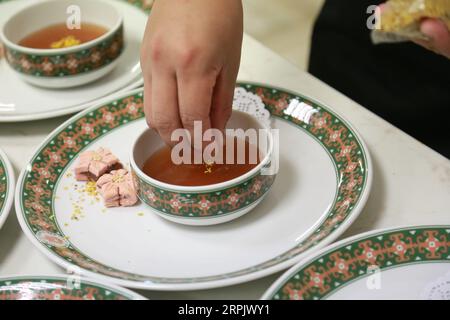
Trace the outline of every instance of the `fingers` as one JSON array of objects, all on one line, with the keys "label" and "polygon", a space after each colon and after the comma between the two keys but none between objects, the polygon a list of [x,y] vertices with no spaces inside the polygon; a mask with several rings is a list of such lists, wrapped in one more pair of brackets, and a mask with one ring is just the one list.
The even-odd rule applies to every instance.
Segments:
[{"label": "fingers", "polygon": [[378,9],[380,10],[380,13],[382,13],[386,11],[387,9],[387,3],[382,3],[378,5]]},{"label": "fingers", "polygon": [[151,127],[158,131],[159,134],[166,144],[173,146],[177,141],[171,141],[171,136],[174,130],[182,127],[179,116],[177,96],[177,86],[175,74],[165,73],[159,73],[158,75],[154,74],[152,76],[150,122]]},{"label": "fingers", "polygon": [[147,20],[146,31],[142,43],[140,54],[140,64],[144,81],[144,98],[143,102],[144,104],[144,111],[147,123],[150,127],[151,122],[152,122],[151,118],[152,86],[151,71],[150,54],[149,56],[150,48],[150,44],[149,37],[150,33],[147,31],[149,27],[150,19]]},{"label": "fingers", "polygon": [[152,120],[151,112],[152,108],[152,84],[151,77],[144,77],[144,101],[143,99],[144,107],[144,111],[147,124],[150,128],[153,121]]},{"label": "fingers", "polygon": [[218,79],[214,90],[210,116],[211,122],[211,126],[224,132],[224,130],[232,112],[232,106],[235,86],[235,82],[232,77],[227,77],[226,71],[222,71]]},{"label": "fingers", "polygon": [[[184,79],[182,77],[178,79],[178,85],[179,113],[181,121],[183,127],[189,131],[192,139],[194,138],[194,122],[200,121],[202,125],[202,132],[198,132],[195,134],[203,134],[204,131],[211,128],[210,113],[213,93],[215,82],[215,78],[207,77],[202,77],[190,79]],[[203,147],[194,145],[194,148],[200,149]]]},{"label": "fingers", "polygon": [[425,45],[429,49],[450,58],[450,34],[445,23],[438,19],[427,19],[422,22],[421,27],[421,32],[431,39]]}]

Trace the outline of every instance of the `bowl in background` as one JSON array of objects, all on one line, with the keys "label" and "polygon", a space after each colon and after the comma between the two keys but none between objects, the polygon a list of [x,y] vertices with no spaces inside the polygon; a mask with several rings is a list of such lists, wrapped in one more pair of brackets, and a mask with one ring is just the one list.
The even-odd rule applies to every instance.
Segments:
[{"label": "bowl in background", "polygon": [[[97,80],[111,71],[117,64],[124,47],[123,18],[112,4],[102,0],[53,0],[40,2],[24,8],[9,18],[0,30],[0,39],[4,46],[6,60],[13,70],[26,81],[37,86],[49,88],[64,88],[82,85]],[[25,47],[18,44],[25,37],[44,28],[57,24],[65,23],[69,16],[67,9],[71,6],[77,6],[81,9],[81,23],[92,23],[108,29],[107,33],[91,41],[75,46],[57,49],[37,49]]]}]

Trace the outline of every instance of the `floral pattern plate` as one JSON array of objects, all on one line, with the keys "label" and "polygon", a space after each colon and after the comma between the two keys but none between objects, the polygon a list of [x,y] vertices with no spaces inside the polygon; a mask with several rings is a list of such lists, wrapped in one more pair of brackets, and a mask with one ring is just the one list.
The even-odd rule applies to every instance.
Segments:
[{"label": "floral pattern plate", "polygon": [[289,300],[312,299],[343,299],[347,300],[368,299],[411,299],[450,300],[450,226],[421,226],[373,231],[345,239],[322,250],[305,259],[285,273],[264,295],[263,299]]},{"label": "floral pattern plate", "polygon": [[16,276],[12,277],[0,277],[0,300],[145,300],[147,299],[129,290],[115,286],[96,281],[78,278],[74,276]]},{"label": "floral pattern plate", "polygon": [[[368,152],[357,132],[344,120],[327,107],[302,96],[282,89],[257,84],[239,83],[233,107],[253,113],[261,117],[269,116],[272,127],[280,132],[280,170],[270,192],[258,207],[243,217],[225,224],[201,228],[178,225],[162,219],[143,204],[128,208],[104,209],[95,188],[75,181],[73,174],[74,164],[81,151],[96,149],[101,146],[110,149],[127,166],[132,142],[146,126],[143,112],[142,89],[114,96],[104,103],[89,108],[64,123],[45,139],[21,174],[16,191],[16,211],[22,228],[31,241],[54,262],[66,268],[80,267],[86,277],[107,279],[122,286],[160,290],[185,290],[225,286],[256,279],[292,266],[305,255],[332,242],[357,218],[369,195],[372,169]],[[200,200],[199,204],[206,212],[218,204]],[[177,205],[177,201],[166,200],[160,192],[151,199]],[[229,198],[230,202],[239,201],[242,194]]]},{"label": "floral pattern plate", "polygon": [[12,206],[13,202],[15,179],[14,172],[12,167],[4,152],[0,148],[0,230],[5,222]]},{"label": "floral pattern plate", "polygon": [[[121,0],[112,0],[124,17],[125,39],[125,49],[116,68],[106,76],[92,83],[82,86],[73,88],[53,90],[36,87],[24,82],[8,65],[0,52],[0,84],[2,93],[0,97],[0,122],[11,122],[26,121],[50,118],[77,112],[86,108],[96,101],[114,92],[125,91],[138,87],[143,84],[139,60],[139,50],[147,19],[147,13],[153,1]],[[42,0],[0,0],[0,28],[10,15],[23,7]]]}]

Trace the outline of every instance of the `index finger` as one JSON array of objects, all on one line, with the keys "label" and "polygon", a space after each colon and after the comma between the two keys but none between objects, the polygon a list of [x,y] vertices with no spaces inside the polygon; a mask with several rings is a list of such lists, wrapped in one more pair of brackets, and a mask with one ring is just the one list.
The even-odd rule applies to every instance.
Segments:
[{"label": "index finger", "polygon": [[[179,115],[183,126],[186,130],[188,130],[191,136],[191,142],[196,150],[199,150],[203,148],[203,144],[199,145],[193,144],[194,134],[202,134],[202,139],[204,131],[205,131],[211,128],[211,124],[210,117],[212,100],[214,89],[214,82],[208,79],[203,78],[201,79],[194,79],[190,81],[178,80]],[[196,122],[201,124],[201,131],[194,132],[194,126]],[[196,141],[201,141],[203,140],[198,140],[199,136]]]}]

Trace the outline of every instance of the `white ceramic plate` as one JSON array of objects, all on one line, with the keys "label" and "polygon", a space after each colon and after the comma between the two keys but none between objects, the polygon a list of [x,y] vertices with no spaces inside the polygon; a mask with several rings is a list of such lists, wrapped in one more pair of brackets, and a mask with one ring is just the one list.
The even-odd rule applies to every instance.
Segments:
[{"label": "white ceramic plate", "polygon": [[0,277],[0,300],[147,300],[147,299],[129,290],[102,282],[90,280],[73,276],[53,276],[20,276]]},{"label": "white ceramic plate", "polygon": [[450,300],[450,226],[419,226],[373,231],[345,239],[326,248],[303,260],[284,274],[264,295],[262,299],[289,299],[294,300],[305,299],[374,300],[378,299],[415,300],[419,299]]},{"label": "white ceramic plate", "polygon": [[[64,123],[46,138],[21,174],[16,192],[16,211],[22,228],[31,241],[53,261],[64,267],[79,266],[88,277],[103,278],[123,286],[161,290],[184,290],[217,287],[250,281],[284,269],[298,262],[304,254],[329,244],[347,229],[360,213],[369,195],[372,168],[367,150],[359,136],[351,126],[327,107],[294,93],[267,86],[243,83],[237,91],[235,105],[242,109],[256,110],[255,106],[264,105],[271,114],[272,126],[280,130],[280,170],[271,191],[260,205],[245,216],[226,224],[201,228],[178,225],[160,218],[142,204],[129,208],[105,209],[101,202],[84,190],[84,184],[76,182],[72,174],[74,163],[81,151],[102,146],[109,148],[127,165],[132,142],[146,125],[143,115],[142,90],[114,96],[103,104],[91,107]],[[285,114],[291,101],[307,103],[313,112],[296,114],[298,119]]]},{"label": "white ceramic plate", "polygon": [[8,216],[12,206],[15,186],[15,177],[13,169],[5,153],[0,149],[0,230]]},{"label": "white ceramic plate", "polygon": [[[112,93],[128,90],[143,85],[139,60],[140,44],[142,39],[148,15],[142,10],[123,0],[111,0],[124,17],[125,39],[125,49],[116,68],[109,74],[97,81],[80,87],[54,90],[35,87],[23,81],[7,64],[4,58],[0,60],[0,81],[1,85],[0,106],[0,122],[14,122],[35,120],[55,117],[80,111],[91,105],[95,101]],[[9,1],[0,1],[0,28],[10,15],[24,7],[41,0],[13,0]]]}]

